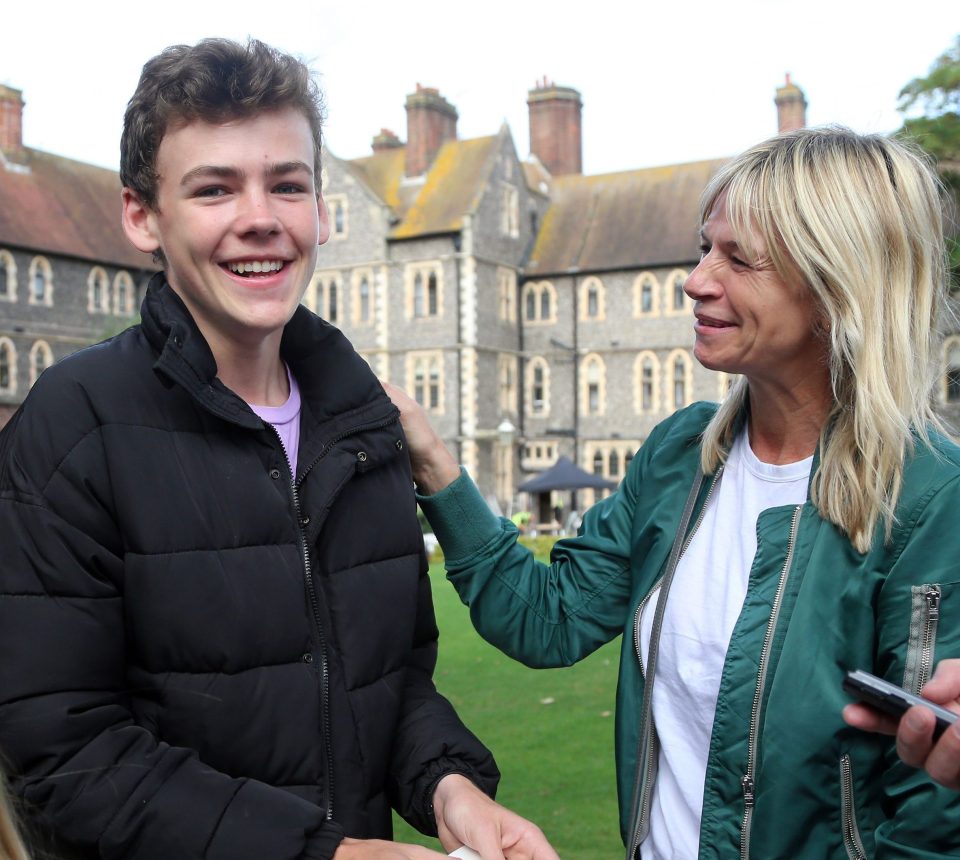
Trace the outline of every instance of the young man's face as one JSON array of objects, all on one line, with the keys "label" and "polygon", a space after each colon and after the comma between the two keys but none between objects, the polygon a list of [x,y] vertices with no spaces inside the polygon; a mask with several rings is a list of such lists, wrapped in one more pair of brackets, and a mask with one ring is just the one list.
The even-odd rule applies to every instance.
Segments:
[{"label": "young man's face", "polygon": [[158,189],[156,211],[145,208],[129,189],[124,189],[124,224],[133,243],[143,251],[163,250],[169,283],[182,298],[214,351],[256,348],[266,340],[279,342],[280,332],[295,311],[315,267],[318,246],[330,235],[325,206],[315,192],[313,140],[307,118],[294,108],[286,108],[218,125],[199,120],[167,129],[157,154]]}]

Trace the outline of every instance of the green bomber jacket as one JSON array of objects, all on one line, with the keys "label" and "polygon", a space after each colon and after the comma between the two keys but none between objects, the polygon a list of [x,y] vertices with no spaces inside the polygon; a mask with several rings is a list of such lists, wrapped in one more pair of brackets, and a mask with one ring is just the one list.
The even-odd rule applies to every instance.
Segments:
[{"label": "green bomber jacket", "polygon": [[[822,518],[812,503],[764,510],[757,523],[758,546],[743,607],[734,630],[723,670],[705,780],[699,860],[960,857],[960,797],[899,761],[892,739],[850,728],[840,714],[849,699],[840,686],[846,669],[863,668],[916,692],[929,676],[935,660],[960,656],[960,448],[934,433],[931,447],[919,443],[908,458],[893,530],[888,539],[881,523],[869,552],[860,554],[838,528]],[[510,521],[493,516],[468,476],[420,502],[444,549],[447,572],[482,636],[512,657],[537,668],[571,665],[620,634],[624,635],[617,696],[616,755],[621,831],[631,859],[646,832],[646,815],[656,764],[656,731],[644,702],[645,674],[638,655],[637,628],[641,602],[663,578],[689,501],[689,535],[718,475],[703,476],[701,487],[690,492],[699,472],[700,436],[717,406],[699,402],[657,425],[635,457],[618,491],[587,510],[578,536],[556,542],[549,565],[538,562],[516,540],[518,531]],[[669,600],[697,599],[680,591],[667,594]]]}]

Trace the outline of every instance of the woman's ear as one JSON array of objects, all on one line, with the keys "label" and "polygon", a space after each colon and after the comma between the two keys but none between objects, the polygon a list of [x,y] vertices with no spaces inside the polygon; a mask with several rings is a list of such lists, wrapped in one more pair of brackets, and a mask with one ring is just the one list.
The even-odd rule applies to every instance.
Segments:
[{"label": "woman's ear", "polygon": [[154,254],[160,247],[160,243],[156,223],[155,214],[132,188],[124,187],[121,192],[122,206],[122,226],[130,242],[139,250],[145,253]]}]

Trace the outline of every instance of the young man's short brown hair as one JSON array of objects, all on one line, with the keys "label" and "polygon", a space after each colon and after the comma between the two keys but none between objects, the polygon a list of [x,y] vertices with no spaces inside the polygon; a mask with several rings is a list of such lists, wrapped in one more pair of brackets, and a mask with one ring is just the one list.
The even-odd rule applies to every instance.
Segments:
[{"label": "young man's short brown hair", "polygon": [[127,105],[121,142],[120,178],[124,186],[132,189],[148,207],[156,209],[157,191],[156,159],[161,141],[170,125],[198,120],[214,123],[246,118],[265,111],[291,107],[302,111],[310,125],[314,142],[314,168],[316,191],[320,194],[322,97],[318,87],[305,63],[252,38],[244,45],[222,38],[200,40],[195,46],[180,45],[168,47],[144,65],[136,91]]}]

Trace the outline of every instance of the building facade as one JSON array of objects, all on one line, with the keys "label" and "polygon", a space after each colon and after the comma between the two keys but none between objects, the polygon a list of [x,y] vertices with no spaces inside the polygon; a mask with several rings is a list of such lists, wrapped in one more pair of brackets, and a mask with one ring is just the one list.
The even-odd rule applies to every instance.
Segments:
[{"label": "building facade", "polygon": [[120,185],[117,173],[24,147],[21,138],[23,99],[20,91],[0,85],[0,426],[6,423],[43,369],[67,354],[115,333],[136,320],[145,283],[154,270],[150,258],[136,251],[124,237],[120,224]]},{"label": "building facade", "polygon": [[[379,376],[403,387],[422,403],[447,444],[474,476],[485,495],[508,515],[520,501],[517,485],[565,455],[587,471],[618,481],[655,424],[694,400],[723,398],[731,379],[703,368],[693,358],[692,306],[681,287],[700,257],[696,232],[699,196],[723,159],[590,176],[582,175],[580,93],[542,79],[528,95],[532,155],[522,160],[507,126],[488,137],[459,140],[456,109],[435,89],[420,86],[406,99],[407,141],[382,128],[367,156],[346,160],[326,151],[322,181],[332,229],[303,302],[344,331]],[[130,246],[120,228],[119,180],[115,173],[23,147],[21,136],[23,100],[19,91],[0,86],[0,426],[7,419],[45,366],[75,350],[134,322],[153,264]],[[960,419],[960,334],[945,340],[939,400],[947,418]],[[806,99],[789,77],[775,97],[780,131],[805,125]],[[598,498],[588,489],[575,502],[582,509]],[[545,509],[571,499],[557,494]]]}]

